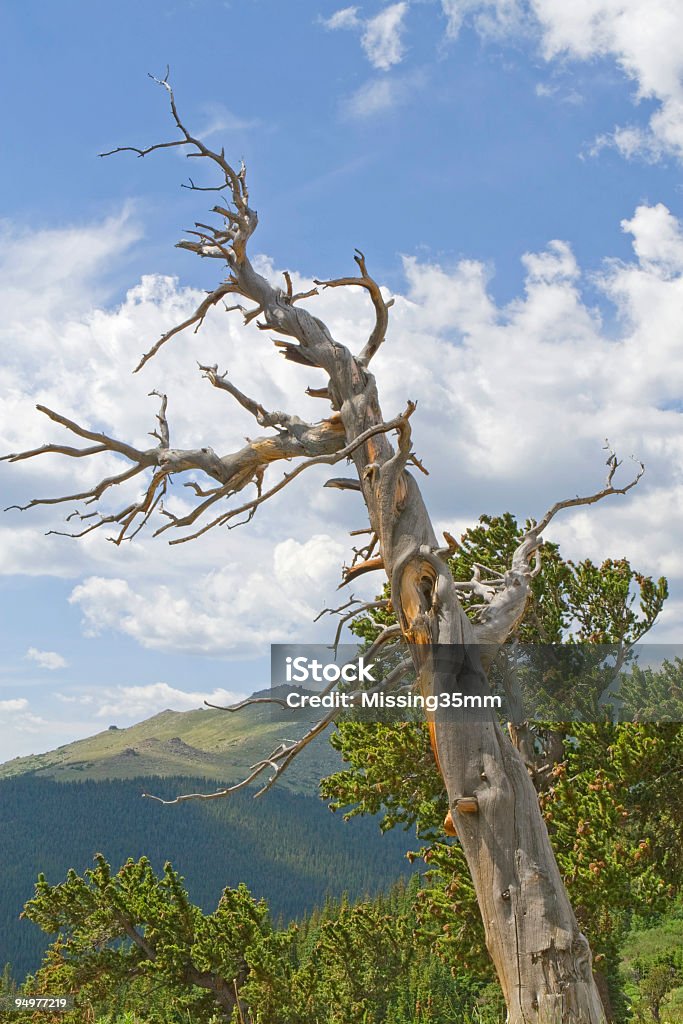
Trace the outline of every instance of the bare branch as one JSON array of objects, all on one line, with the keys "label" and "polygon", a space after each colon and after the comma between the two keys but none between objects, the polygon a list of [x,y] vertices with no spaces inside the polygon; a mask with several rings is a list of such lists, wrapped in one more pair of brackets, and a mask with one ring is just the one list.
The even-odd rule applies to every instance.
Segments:
[{"label": "bare branch", "polygon": [[145,469],[146,465],[141,464],[132,467],[122,473],[106,478],[89,490],[72,494],[51,498],[43,498],[33,499],[25,505],[10,505],[4,511],[14,510],[25,511],[34,507],[58,504],[69,502],[83,501],[88,504],[98,500],[106,490],[136,476]]},{"label": "bare branch", "polygon": [[[172,115],[181,138],[143,148],[129,146],[119,147],[99,155],[107,156],[123,152],[132,152],[142,157],[157,150],[189,146],[188,158],[205,158],[219,169],[223,179],[218,186],[199,186],[190,178],[188,187],[195,191],[229,191],[234,210],[218,205],[213,210],[225,219],[227,227],[222,230],[199,224],[200,232],[189,232],[199,237],[198,243],[184,240],[177,244],[181,247],[195,252],[201,256],[217,256],[226,260],[232,268],[246,261],[246,244],[257,226],[257,214],[249,208],[245,165],[236,171],[225,158],[224,150],[219,153],[208,148],[202,141],[191,134],[179,116],[173,91],[169,83],[167,74],[162,80],[150,74],[150,78],[167,91]],[[230,278],[210,293],[190,318],[164,334],[142,358],[135,371],[140,370],[170,338],[192,325],[200,326],[208,310],[227,294],[237,290],[235,280]]]},{"label": "bare branch", "polygon": [[[476,611],[474,626],[477,642],[491,647],[484,660],[488,664],[498,647],[512,635],[522,620],[531,591],[531,580],[541,571],[541,556],[542,534],[557,513],[563,509],[593,504],[611,495],[624,494],[637,485],[644,472],[644,463],[634,459],[638,467],[635,477],[623,487],[614,487],[613,482],[614,474],[621,464],[607,442],[609,454],[607,461],[608,473],[604,488],[590,495],[556,502],[537,523],[533,521],[515,550],[509,570],[501,574],[475,563],[471,580],[456,584],[457,588],[475,593],[483,598],[483,604],[468,611]],[[482,581],[481,570],[487,571],[492,578]]]},{"label": "bare branch", "polygon": [[384,628],[364,654],[364,658],[368,662],[372,661],[380,650],[388,644],[392,645],[401,638],[402,634],[401,625],[395,624]]},{"label": "bare branch", "polygon": [[378,284],[368,273],[364,254],[357,248],[354,258],[360,269],[360,277],[347,277],[326,281],[315,280],[315,284],[327,288],[333,288],[343,286],[359,286],[364,288],[368,291],[375,309],[376,323],[368,340],[357,360],[362,365],[367,367],[371,359],[385,339],[389,319],[388,310],[394,303],[394,299],[385,302]]},{"label": "bare branch", "polygon": [[368,572],[384,569],[384,562],[382,557],[374,557],[355,564],[350,567],[343,568],[343,580],[337,589],[339,589],[358,577]]},{"label": "bare branch", "polygon": [[362,489],[360,482],[354,478],[331,478],[325,482],[323,486],[327,488],[360,492]]},{"label": "bare branch", "polygon": [[[323,608],[315,617],[313,621],[316,622],[326,614],[338,614],[355,604],[363,604],[360,600],[351,595],[350,599],[344,604],[336,608]],[[358,611],[357,609],[353,611],[354,616]]]},{"label": "bare branch", "polygon": [[204,700],[204,705],[210,708],[229,712],[233,713],[242,710],[243,708],[257,704],[277,704],[286,709],[289,709],[287,702],[281,699],[273,697],[250,697],[236,704],[229,706],[222,706],[216,705]]},{"label": "bare branch", "polygon": [[558,502],[550,508],[532,530],[539,536],[546,528],[557,513],[562,510],[567,508],[588,505],[595,503],[610,495],[623,495],[637,485],[646,470],[643,463],[632,456],[632,459],[638,467],[635,477],[623,487],[614,487],[612,483],[615,472],[621,464],[617,459],[616,455],[607,444],[610,452],[607,462],[609,469],[606,483],[603,489],[591,495],[569,499]]},{"label": "bare branch", "polygon": [[[375,609],[389,609],[391,602],[387,599],[383,599],[362,603],[352,595],[351,600],[335,609],[327,608],[321,611],[314,621],[318,621],[324,614],[335,614],[340,615],[334,640],[331,646],[335,653],[338,649],[343,629],[346,623],[363,612]],[[354,604],[359,605],[344,615],[340,613]]]},{"label": "bare branch", "polygon": [[[283,742],[266,757],[254,764],[246,777],[234,785],[207,794],[197,793],[180,795],[170,800],[165,800],[147,793],[141,795],[146,798],[152,799],[165,805],[173,805],[192,800],[209,800],[225,798],[246,787],[269,768],[274,771],[254,795],[257,799],[271,788],[287,769],[292,762],[313,740],[330,726],[344,709],[341,703],[339,707],[333,707],[298,740],[290,742]],[[348,693],[348,699],[351,704],[362,692],[373,693],[388,689],[405,678],[406,674],[413,668],[410,658],[399,663],[380,683],[366,691],[356,690]],[[337,684],[331,684],[324,692],[328,692]],[[244,706],[248,701],[239,706]]]},{"label": "bare branch", "polygon": [[310,397],[321,398],[327,400],[331,400],[330,389],[326,387],[320,388],[315,388],[307,387],[305,393]]},{"label": "bare branch", "polygon": [[138,372],[170,339],[190,326],[195,325],[195,333],[201,326],[209,310],[214,306],[226,295],[236,291],[235,286],[229,282],[220,285],[209,294],[200,304],[191,316],[162,335],[154,345],[144,354],[133,371]]},{"label": "bare branch", "polygon": [[157,416],[159,427],[159,431],[153,431],[151,435],[159,440],[160,447],[168,450],[170,442],[170,435],[168,423],[166,416],[167,404],[167,396],[153,389],[147,397],[156,396],[161,399],[161,405],[160,410]]},{"label": "bare branch", "polygon": [[246,514],[247,518],[234,525],[240,525],[251,520],[258,507],[279,492],[301,473],[312,466],[334,464],[346,458],[374,436],[396,429],[401,435],[407,421],[414,410],[416,404],[409,402],[404,413],[390,421],[376,424],[364,431],[342,449],[331,455],[320,455],[301,462],[289,473],[284,475],[278,483],[252,500],[232,509],[213,520],[194,533],[168,542],[174,546],[195,539],[217,526],[226,525],[237,516]]},{"label": "bare branch", "polygon": [[230,394],[238,401],[240,405],[253,415],[259,424],[264,427],[274,427],[278,426],[288,428],[295,424],[309,426],[296,417],[281,411],[277,411],[270,413],[260,404],[247,396],[228,380],[227,371],[222,374],[218,373],[217,365],[208,366],[198,365],[204,377],[208,379],[213,386]]},{"label": "bare branch", "polygon": [[367,544],[359,548],[353,548],[354,556],[352,563],[352,569],[358,562],[366,561],[371,558],[378,543],[379,539],[377,535],[374,531],[370,530],[370,538]]},{"label": "bare branch", "polygon": [[19,453],[8,454],[0,457],[0,461],[7,461],[13,463],[28,459],[43,454],[61,454],[75,458],[80,458],[104,452],[110,450],[107,446],[103,444],[80,449],[58,444],[46,444],[38,448],[29,450]]},{"label": "bare branch", "polygon": [[[159,510],[169,521],[155,532],[160,533],[171,527],[180,528],[191,526],[219,500],[234,495],[253,483],[260,502],[265,469],[273,461],[332,455],[339,451],[344,441],[343,427],[337,414],[315,424],[308,424],[297,417],[282,412],[270,413],[217,374],[214,367],[202,367],[207,376],[215,378],[215,384],[230,392],[265,426],[277,426],[277,433],[248,441],[245,447],[220,458],[211,448],[190,450],[170,448],[166,396],[156,391],[149,393],[161,399],[156,429],[150,433],[160,442],[155,447],[142,451],[99,432],[92,431],[42,406],[37,407],[53,420],[79,436],[98,442],[91,447],[79,449],[61,445],[49,445],[5,457],[9,461],[18,461],[48,453],[58,453],[77,458],[108,452],[125,456],[133,464],[120,473],[106,478],[88,490],[53,498],[37,498],[23,506],[11,506],[22,511],[38,506],[82,501],[89,505],[97,502],[108,489],[122,483],[149,469],[153,470],[152,479],[141,500],[113,513],[75,512],[68,519],[77,518],[85,526],[77,531],[49,531],[58,535],[81,537],[101,527],[118,523],[122,530],[112,539],[118,544],[124,539],[132,539],[148,521],[153,511]],[[219,484],[209,490],[190,480],[188,484],[197,497],[205,499],[185,516],[176,516],[161,505],[168,478],[179,473],[193,470],[201,472]]]}]

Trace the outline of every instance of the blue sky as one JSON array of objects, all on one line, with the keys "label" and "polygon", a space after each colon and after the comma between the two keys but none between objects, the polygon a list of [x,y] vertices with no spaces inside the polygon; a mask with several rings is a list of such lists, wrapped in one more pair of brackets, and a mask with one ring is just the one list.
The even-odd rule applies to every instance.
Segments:
[{"label": "blue sky", "polygon": [[[248,164],[252,199],[261,219],[254,247],[268,273],[290,269],[300,280],[351,273],[354,246],[365,249],[372,272],[396,298],[389,342],[375,368],[387,415],[418,398],[417,449],[441,468],[424,485],[436,522],[460,530],[484,511],[537,515],[554,501],[600,484],[605,435],[627,456],[633,451],[647,462],[646,478],[625,500],[561,519],[553,533],[572,557],[628,556],[641,570],[671,577],[673,595],[657,636],[678,643],[683,574],[680,550],[683,248],[681,175],[683,155],[683,11],[675,0],[423,0],[355,5],[267,0],[121,3],[28,1],[0,8],[4,124],[0,382],[0,448],[12,451],[59,437],[32,409],[37,400],[131,440],[154,426],[148,390],[168,387],[172,427],[184,447],[203,441],[227,452],[254,425],[196,381],[195,359],[212,356],[244,390],[315,419],[323,411],[302,396],[305,380],[275,358],[264,339],[217,315],[198,338],[179,339],[137,379],[128,375],[147,343],[191,309],[199,289],[214,287],[213,268],[172,246],[207,209],[203,197],[179,188],[189,169],[178,152],[99,159],[97,153],[117,145],[144,145],[174,137],[164,93],[146,77],[170,67],[179,107],[192,129]],[[144,537],[123,552],[96,535],[83,545],[43,533],[60,526],[59,509],[7,513],[0,524],[0,607],[3,625],[0,718],[3,758],[51,747],[112,723],[124,725],[169,706],[183,708],[265,684],[270,641],[325,639],[314,613],[335,598],[340,564],[349,554],[347,530],[363,524],[351,498],[320,491],[323,474],[256,519],[247,530],[178,550]],[[3,505],[76,488],[93,470],[55,460],[0,467]],[[339,338],[355,346],[370,322],[362,295],[334,292],[316,302]]]}]

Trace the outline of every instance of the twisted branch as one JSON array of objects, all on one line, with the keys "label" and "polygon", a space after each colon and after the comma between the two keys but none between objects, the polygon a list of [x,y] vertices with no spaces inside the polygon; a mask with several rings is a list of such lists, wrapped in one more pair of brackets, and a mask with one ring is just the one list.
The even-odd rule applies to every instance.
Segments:
[{"label": "twisted branch", "polygon": [[366,367],[385,339],[389,319],[388,310],[395,303],[393,298],[386,302],[383,297],[379,286],[367,271],[365,256],[360,250],[356,249],[354,259],[360,270],[360,277],[345,277],[327,281],[315,280],[315,284],[325,289],[346,286],[359,286],[364,288],[368,291],[375,310],[376,323],[367,342],[357,359],[358,363]]},{"label": "twisted branch", "polygon": [[[474,629],[477,642],[484,645],[492,645],[485,659],[487,663],[499,646],[511,636],[522,620],[531,589],[531,581],[541,570],[542,534],[558,512],[567,508],[591,505],[611,495],[623,495],[637,485],[645,470],[644,463],[634,459],[639,469],[633,479],[621,488],[613,485],[614,476],[621,463],[607,443],[609,454],[607,461],[608,473],[605,486],[595,493],[556,502],[538,522],[532,521],[514,552],[510,568],[502,574],[475,563],[470,581],[455,584],[459,590],[473,592],[482,598],[482,604],[475,607]],[[486,571],[490,578],[482,580],[481,571]]]},{"label": "twisted branch", "polygon": [[[97,443],[84,449],[54,443],[3,457],[6,461],[17,462],[45,454],[61,454],[77,459],[106,452],[124,456],[132,465],[120,473],[107,477],[90,489],[53,498],[36,498],[24,505],[9,506],[22,511],[38,506],[82,501],[87,507],[97,503],[108,490],[133,478],[147,470],[152,470],[152,477],[140,500],[111,513],[73,511],[67,518],[67,523],[76,518],[86,525],[75,532],[52,530],[48,533],[78,538],[104,526],[118,524],[120,530],[111,540],[118,545],[125,539],[132,539],[148,521],[155,510],[159,510],[169,521],[155,532],[192,525],[217,502],[239,492],[252,483],[256,486],[258,503],[262,497],[262,480],[268,465],[274,461],[332,456],[343,447],[344,431],[337,415],[313,425],[283,412],[270,413],[231,384],[212,367],[202,367],[203,372],[212,382],[228,391],[265,426],[278,426],[277,433],[248,441],[245,447],[221,457],[208,447],[193,450],[171,449],[166,396],[156,391],[149,392],[161,399],[156,430],[149,432],[160,442],[154,448],[141,450],[100,432],[90,430],[44,406],[36,407],[50,419],[79,436]],[[168,479],[177,474],[197,470],[216,482],[217,486],[207,490],[192,480],[187,485],[197,497],[205,498],[186,516],[176,516],[162,506]]]},{"label": "twisted branch", "polygon": [[[334,722],[344,708],[341,706],[332,708],[299,739],[291,742],[285,741],[280,744],[266,757],[252,765],[247,776],[231,786],[222,788],[212,793],[201,793],[183,794],[168,800],[143,792],[142,796],[168,806],[182,803],[191,800],[209,800],[226,798],[246,787],[270,768],[274,771],[253,797],[259,798],[272,787],[287,769],[292,762],[311,742]],[[348,693],[348,699],[350,703],[363,692],[370,694],[385,691],[393,687],[403,680],[413,666],[409,658],[398,664],[380,683],[365,692],[359,689]],[[270,702],[272,698],[248,698],[247,700],[225,710],[236,711],[253,703],[266,701]],[[321,692],[329,693],[336,685],[332,683]]]}]

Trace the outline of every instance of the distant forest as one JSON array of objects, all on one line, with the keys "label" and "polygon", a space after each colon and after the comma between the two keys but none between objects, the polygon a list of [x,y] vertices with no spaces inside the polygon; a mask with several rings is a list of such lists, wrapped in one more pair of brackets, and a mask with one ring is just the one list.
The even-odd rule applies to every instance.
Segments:
[{"label": "distant forest", "polygon": [[92,865],[94,853],[100,852],[114,865],[145,855],[158,873],[169,859],[184,879],[191,900],[208,912],[216,906],[223,888],[245,882],[255,896],[267,898],[274,920],[286,923],[323,904],[326,896],[347,893],[352,900],[381,891],[412,870],[404,854],[417,842],[401,830],[381,836],[376,819],[357,819],[347,824],[318,798],[277,789],[254,801],[248,790],[228,800],[186,804],[171,808],[140,798],[145,789],[168,798],[180,792],[212,791],[217,785],[204,779],[172,778],[63,783],[25,775],[0,782],[0,862],[3,866],[3,884],[0,890],[0,966],[9,961],[17,981],[37,968],[50,939],[33,924],[18,918],[24,904],[31,896],[40,871],[54,884],[62,880],[70,867],[81,873]]}]

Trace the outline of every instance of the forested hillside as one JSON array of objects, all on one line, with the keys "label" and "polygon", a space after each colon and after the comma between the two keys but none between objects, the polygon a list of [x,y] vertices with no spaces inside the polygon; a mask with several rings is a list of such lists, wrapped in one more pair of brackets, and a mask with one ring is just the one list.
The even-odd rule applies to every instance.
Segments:
[{"label": "forested hillside", "polygon": [[404,855],[411,842],[405,832],[381,836],[375,819],[346,824],[314,795],[296,794],[280,788],[254,801],[249,793],[240,793],[229,801],[191,803],[171,808],[140,798],[144,789],[164,795],[216,788],[207,779],[179,777],[61,783],[28,775],[0,781],[0,861],[3,866],[3,884],[0,890],[0,965],[9,960],[18,979],[37,967],[49,940],[33,924],[17,919],[41,871],[53,883],[59,882],[70,867],[82,872],[92,865],[94,853],[101,852],[114,865],[146,854],[157,872],[169,859],[184,878],[191,900],[205,909],[214,909],[223,888],[245,882],[256,897],[267,897],[275,921],[295,918],[323,902],[327,894],[349,893],[353,899],[377,891],[411,869]]}]

